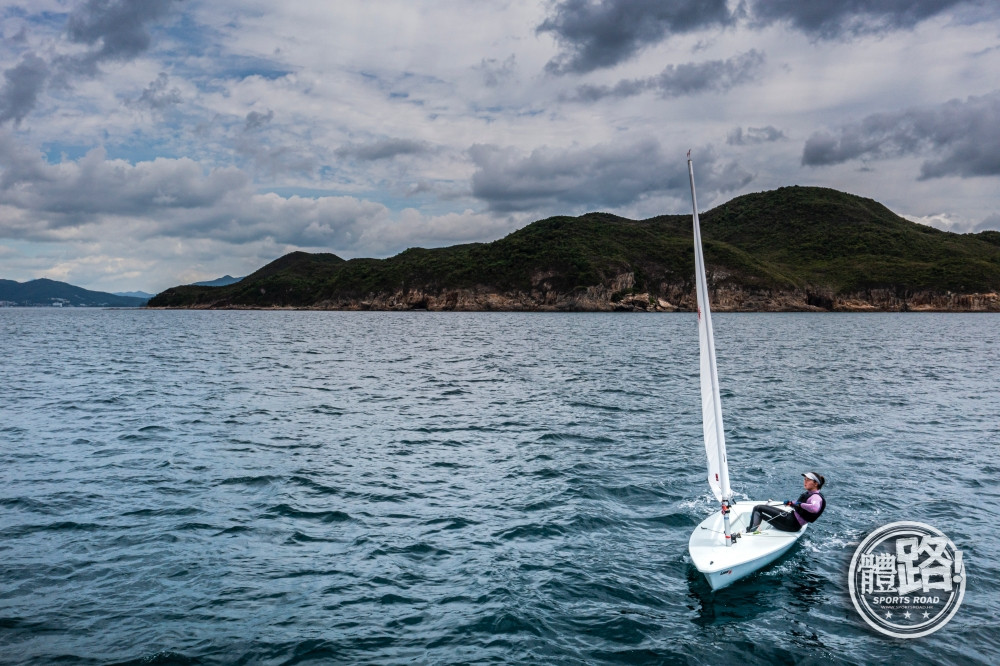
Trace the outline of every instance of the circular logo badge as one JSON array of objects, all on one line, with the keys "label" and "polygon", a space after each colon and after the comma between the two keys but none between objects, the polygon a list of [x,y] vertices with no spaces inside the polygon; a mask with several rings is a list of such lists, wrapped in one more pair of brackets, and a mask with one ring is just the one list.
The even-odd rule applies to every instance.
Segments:
[{"label": "circular logo badge", "polygon": [[939,629],[951,619],[958,609],[964,596],[966,576],[962,553],[941,531],[923,523],[903,521],[885,525],[875,530],[860,544],[851,561],[849,576],[849,587],[853,603],[858,612],[871,627],[884,634],[898,638],[915,638],[927,635]]}]

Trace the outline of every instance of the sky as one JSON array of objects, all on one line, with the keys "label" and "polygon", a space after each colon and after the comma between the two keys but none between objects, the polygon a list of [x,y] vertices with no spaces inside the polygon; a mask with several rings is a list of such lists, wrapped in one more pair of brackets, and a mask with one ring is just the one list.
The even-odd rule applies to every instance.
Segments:
[{"label": "sky", "polygon": [[22,281],[45,277],[101,291],[162,291],[170,286],[250,272],[291,251],[332,252],[344,258],[392,256],[405,249],[495,240],[540,218],[605,211],[636,219],[691,212],[685,154],[691,148],[702,211],[741,195],[796,184],[829,187],[875,199],[910,220],[961,233],[1000,228],[1000,3],[993,0],[465,0],[33,0],[0,2],[0,278]]}]

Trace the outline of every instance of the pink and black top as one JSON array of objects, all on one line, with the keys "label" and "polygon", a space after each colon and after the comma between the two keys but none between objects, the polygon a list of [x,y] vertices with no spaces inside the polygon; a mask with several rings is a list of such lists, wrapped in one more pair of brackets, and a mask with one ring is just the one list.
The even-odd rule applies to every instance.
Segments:
[{"label": "pink and black top", "polygon": [[801,526],[814,522],[822,513],[826,508],[825,498],[817,491],[807,491],[800,496],[797,502],[793,505],[795,518]]}]

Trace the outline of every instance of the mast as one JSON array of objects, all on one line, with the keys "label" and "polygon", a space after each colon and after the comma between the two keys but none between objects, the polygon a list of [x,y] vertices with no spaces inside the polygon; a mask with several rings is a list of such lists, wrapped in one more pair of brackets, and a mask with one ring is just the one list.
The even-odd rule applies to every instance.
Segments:
[{"label": "mast", "polygon": [[726,545],[732,544],[728,510],[732,494],[730,486],[721,405],[710,304],[701,236],[692,161],[688,151],[688,164],[693,210],[693,223],[697,300],[698,304],[703,426],[708,462],[708,479],[714,493],[721,503],[724,517]]}]

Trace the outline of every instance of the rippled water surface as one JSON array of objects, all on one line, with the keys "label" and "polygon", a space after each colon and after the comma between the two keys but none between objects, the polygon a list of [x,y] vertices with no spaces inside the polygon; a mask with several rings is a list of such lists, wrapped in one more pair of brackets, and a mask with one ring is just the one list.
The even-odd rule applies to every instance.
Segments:
[{"label": "rippled water surface", "polygon": [[[200,312],[0,309],[0,662],[33,664],[174,663],[751,663],[771,661],[825,663],[996,663],[1000,658],[1000,540],[991,514],[1000,497],[1000,318],[994,315],[715,315],[716,335],[733,486],[740,495],[784,500],[801,492],[801,470],[825,473],[830,508],[787,558],[755,577],[713,595],[687,558],[689,532],[715,507],[703,475],[695,315],[256,312]],[[949,625],[929,637],[904,642],[875,635],[856,615],[847,593],[847,568],[857,542],[876,526],[905,518],[942,528],[963,550],[970,578],[963,605]]]}]

